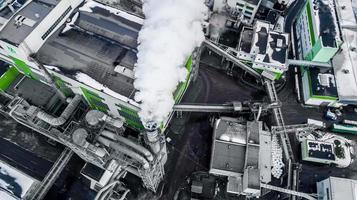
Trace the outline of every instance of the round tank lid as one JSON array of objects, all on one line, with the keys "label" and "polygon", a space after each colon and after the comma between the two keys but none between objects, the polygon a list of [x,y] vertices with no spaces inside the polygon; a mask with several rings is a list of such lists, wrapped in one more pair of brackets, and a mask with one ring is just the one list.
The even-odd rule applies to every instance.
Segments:
[{"label": "round tank lid", "polygon": [[103,118],[105,114],[103,112],[96,110],[91,110],[86,114],[85,118],[87,122],[90,126],[97,126],[100,122],[102,118]]},{"label": "round tank lid", "polygon": [[88,136],[88,132],[84,129],[82,128],[78,128],[80,129],[77,129],[73,132],[72,137],[73,142],[78,145],[81,146],[85,145],[87,136]]}]

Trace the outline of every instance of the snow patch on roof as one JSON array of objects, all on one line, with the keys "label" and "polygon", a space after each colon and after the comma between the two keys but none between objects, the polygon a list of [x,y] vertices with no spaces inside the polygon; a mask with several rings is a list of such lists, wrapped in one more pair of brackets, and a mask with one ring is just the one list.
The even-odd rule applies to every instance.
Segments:
[{"label": "snow patch on roof", "polygon": [[75,75],[76,80],[93,88],[97,90],[103,91],[105,93],[115,98],[122,100],[122,101],[132,103],[130,104],[134,105],[138,106],[138,103],[132,100],[117,93],[100,83],[86,74],[79,72]]},{"label": "snow patch on roof", "polygon": [[64,33],[73,28],[74,24],[77,20],[79,16],[79,12],[76,12],[71,19],[72,20],[68,23],[66,23],[66,25],[64,29],[63,28],[62,33]]},{"label": "snow patch on roof", "polygon": [[[13,194],[23,198],[28,190],[29,190],[31,186],[35,181],[36,180],[32,178],[1,161],[0,162],[0,187],[8,191]],[[19,186],[21,188],[16,188]],[[1,199],[3,199],[2,197],[1,195]],[[15,194],[18,193],[20,194]]]},{"label": "snow patch on roof", "polygon": [[108,6],[94,1],[92,0],[87,0],[85,4],[81,7],[78,9],[81,11],[89,12],[93,12],[92,8],[98,7],[106,10],[113,14],[124,18],[137,23],[139,24],[143,24],[144,20],[144,19],[141,18],[124,11]]},{"label": "snow patch on roof", "polygon": [[13,197],[10,193],[6,192],[7,191],[0,190],[0,194],[1,200],[17,200],[17,198]]},{"label": "snow patch on roof", "polygon": [[[336,54],[336,55],[333,59],[333,63],[339,97],[340,100],[351,101],[357,101],[357,45],[357,32],[347,28],[342,28],[342,34],[344,43],[340,47],[342,51]],[[351,0],[337,0],[336,3],[337,11],[340,23],[344,25],[357,25],[356,20],[353,15],[353,11],[352,4]],[[340,8],[344,5],[344,9]]]}]

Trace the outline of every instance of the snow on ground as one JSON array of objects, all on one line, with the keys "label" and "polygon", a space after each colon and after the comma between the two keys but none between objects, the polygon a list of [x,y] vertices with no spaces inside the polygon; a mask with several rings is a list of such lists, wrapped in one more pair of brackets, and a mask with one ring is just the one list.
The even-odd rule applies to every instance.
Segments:
[{"label": "snow on ground", "polygon": [[[19,171],[7,164],[1,161],[0,162],[0,187],[21,198],[25,196],[26,192],[30,189],[31,186],[35,181],[36,180],[23,173]],[[1,199],[3,199],[2,197],[1,195]]]},{"label": "snow on ground", "polygon": [[93,12],[93,10],[92,9],[96,7],[102,8],[108,11],[113,14],[124,18],[137,23],[139,24],[143,24],[144,23],[144,19],[141,18],[124,11],[101,4],[97,2],[91,0],[87,0],[85,4],[81,7],[78,9],[81,11],[89,12]]}]

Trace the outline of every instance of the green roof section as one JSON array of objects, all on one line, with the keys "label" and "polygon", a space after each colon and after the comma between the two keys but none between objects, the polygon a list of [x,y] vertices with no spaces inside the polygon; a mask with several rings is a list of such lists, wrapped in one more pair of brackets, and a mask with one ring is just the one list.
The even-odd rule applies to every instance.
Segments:
[{"label": "green roof section", "polygon": [[310,1],[307,1],[306,8],[309,26],[309,30],[311,39],[312,47],[315,43],[315,38],[314,27],[314,23],[312,18],[312,14]]},{"label": "green roof section", "polygon": [[15,67],[17,67],[17,69],[26,75],[32,78],[36,79],[33,74],[30,68],[26,63],[26,62],[23,61],[14,57],[11,57],[10,55],[10,57],[13,61],[15,63]]},{"label": "green roof section", "polygon": [[11,66],[0,78],[0,90],[4,91],[10,87],[10,86],[16,79],[20,73],[19,72],[16,68],[17,67]]},{"label": "green roof section", "polygon": [[352,125],[347,125],[337,124],[333,124],[333,126],[332,130],[335,132],[344,133],[357,134],[357,127]]}]

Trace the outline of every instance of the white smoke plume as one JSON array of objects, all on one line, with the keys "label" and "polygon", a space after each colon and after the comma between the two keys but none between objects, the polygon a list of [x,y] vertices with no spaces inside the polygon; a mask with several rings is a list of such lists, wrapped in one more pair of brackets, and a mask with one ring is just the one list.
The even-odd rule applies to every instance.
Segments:
[{"label": "white smoke plume", "polygon": [[143,123],[151,121],[158,123],[162,122],[170,113],[174,104],[173,94],[180,82],[185,81],[187,74],[185,66],[186,61],[193,51],[195,47],[199,46],[204,39],[201,23],[207,10],[203,0],[143,0],[143,10],[146,17],[143,27],[139,34],[138,59],[135,71],[135,78],[134,86],[138,91],[135,95],[135,100],[141,103],[141,109],[139,115]]}]

